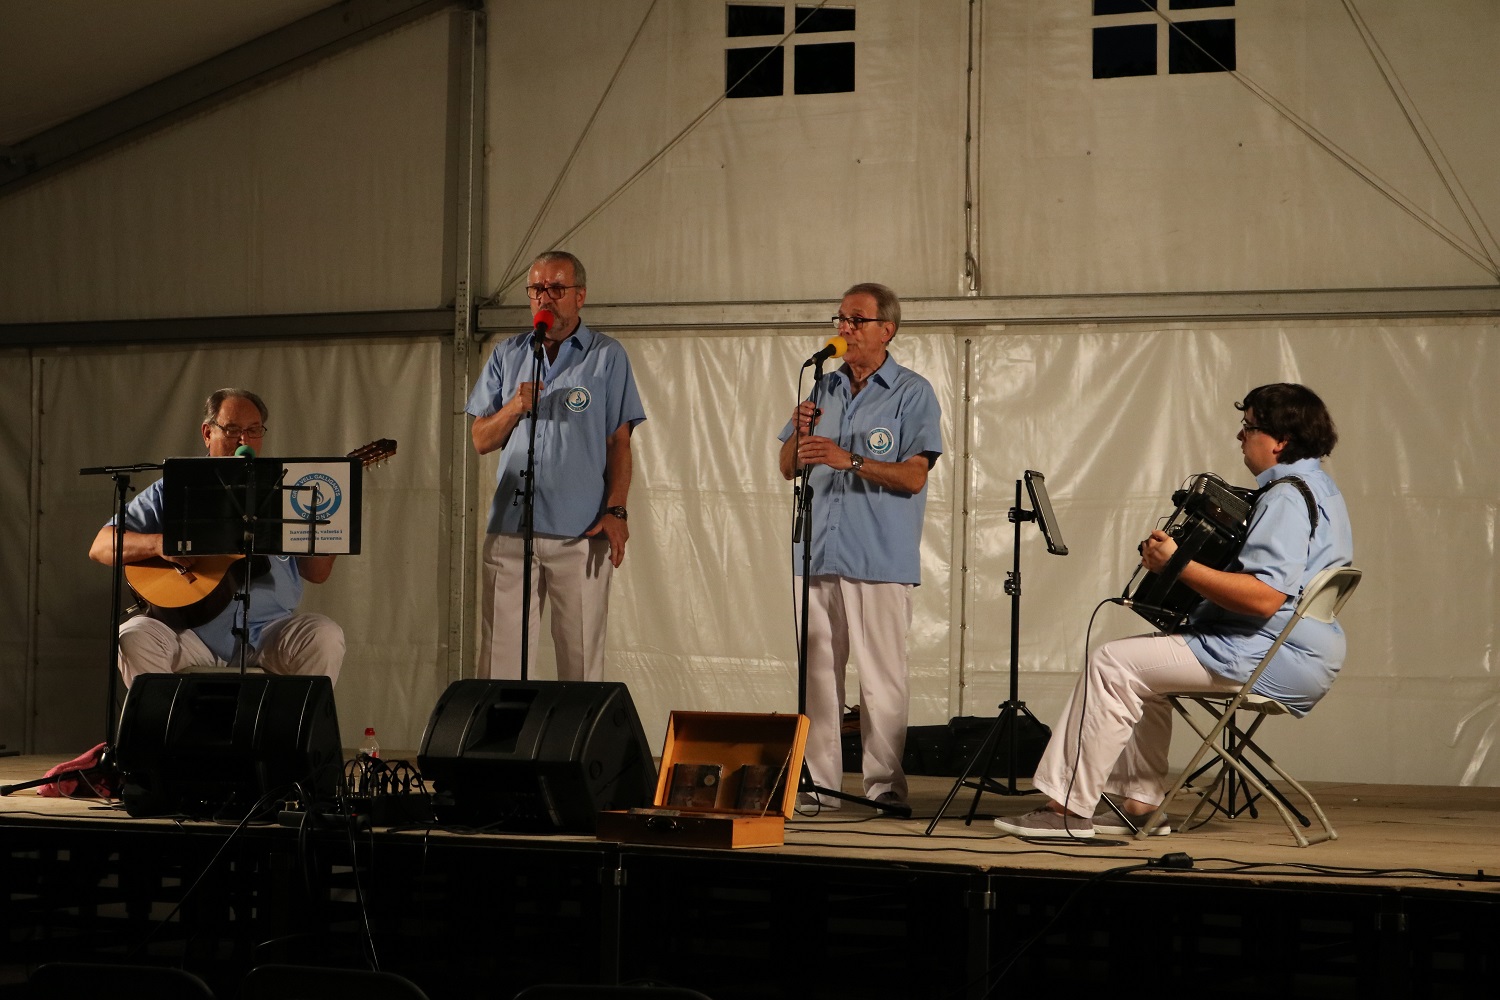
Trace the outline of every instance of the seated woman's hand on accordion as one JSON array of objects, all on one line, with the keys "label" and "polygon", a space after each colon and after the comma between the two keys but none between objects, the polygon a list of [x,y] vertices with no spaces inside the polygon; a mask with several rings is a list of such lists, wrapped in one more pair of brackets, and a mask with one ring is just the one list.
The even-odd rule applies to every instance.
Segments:
[{"label": "seated woman's hand on accordion", "polygon": [[1140,544],[1141,562],[1149,572],[1159,573],[1164,569],[1177,549],[1177,541],[1164,531],[1156,529]]}]

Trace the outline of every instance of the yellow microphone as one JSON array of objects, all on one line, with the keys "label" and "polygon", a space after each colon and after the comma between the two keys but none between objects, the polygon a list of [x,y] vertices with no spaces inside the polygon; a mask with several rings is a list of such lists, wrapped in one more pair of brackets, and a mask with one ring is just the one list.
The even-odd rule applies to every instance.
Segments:
[{"label": "yellow microphone", "polygon": [[840,358],[847,352],[847,341],[841,336],[835,335],[828,340],[825,346],[814,354],[809,360],[804,363],[803,368],[818,365],[831,358]]}]

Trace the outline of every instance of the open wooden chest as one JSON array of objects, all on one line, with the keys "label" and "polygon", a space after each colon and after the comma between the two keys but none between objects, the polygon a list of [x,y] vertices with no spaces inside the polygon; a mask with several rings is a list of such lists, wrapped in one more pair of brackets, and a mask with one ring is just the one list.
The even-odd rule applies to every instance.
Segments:
[{"label": "open wooden chest", "polygon": [[699,847],[732,848],[782,845],[785,820],[793,815],[809,725],[807,717],[796,714],[761,714],[675,711],[669,718],[653,806],[601,812],[596,828],[599,839],[617,842]]}]

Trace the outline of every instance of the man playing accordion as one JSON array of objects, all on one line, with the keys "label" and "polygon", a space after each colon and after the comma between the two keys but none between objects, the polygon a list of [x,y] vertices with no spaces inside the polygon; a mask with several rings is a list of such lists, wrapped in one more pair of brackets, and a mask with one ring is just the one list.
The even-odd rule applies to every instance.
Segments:
[{"label": "man playing accordion", "polygon": [[[1256,387],[1235,407],[1244,414],[1237,434],[1245,464],[1262,488],[1250,513],[1244,545],[1227,569],[1220,570],[1191,559],[1182,564],[1177,579],[1201,596],[1181,633],[1141,635],[1108,642],[1095,650],[1074,690],[1035,773],[1034,785],[1050,799],[1039,809],[1019,817],[994,820],[1003,832],[1023,837],[1077,839],[1131,832],[1108,808],[1095,815],[1102,794],[1109,794],[1125,813],[1143,818],[1155,810],[1166,794],[1172,717],[1164,692],[1234,692],[1244,683],[1292,614],[1303,586],[1324,568],[1352,564],[1352,534],[1344,499],[1320,463],[1338,441],[1335,426],[1320,397],[1299,384],[1279,383]],[[1344,659],[1345,641],[1340,626],[1306,619],[1256,682],[1256,692],[1282,701],[1294,714],[1303,715],[1328,691]],[[1164,572],[1178,548],[1175,538],[1157,529],[1141,544],[1142,565],[1152,573]],[[1170,832],[1164,824],[1152,832]]]}]

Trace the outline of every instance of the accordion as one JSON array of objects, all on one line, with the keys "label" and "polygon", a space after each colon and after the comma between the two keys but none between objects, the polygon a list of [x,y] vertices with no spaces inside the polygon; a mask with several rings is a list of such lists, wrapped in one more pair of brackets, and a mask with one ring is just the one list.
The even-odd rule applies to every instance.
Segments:
[{"label": "accordion", "polygon": [[1229,570],[1246,538],[1248,517],[1257,491],[1234,487],[1212,474],[1204,473],[1193,476],[1186,486],[1171,495],[1176,509],[1161,529],[1176,541],[1178,547],[1171,561],[1157,574],[1139,566],[1123,593],[1129,607],[1163,632],[1175,632],[1187,623],[1191,611],[1203,598],[1177,578],[1190,559],[1218,570]]}]

